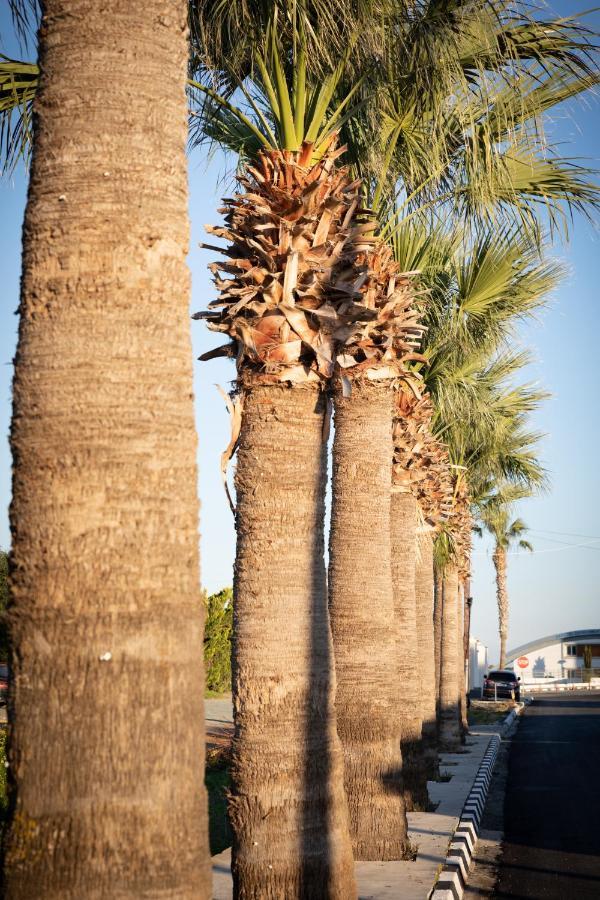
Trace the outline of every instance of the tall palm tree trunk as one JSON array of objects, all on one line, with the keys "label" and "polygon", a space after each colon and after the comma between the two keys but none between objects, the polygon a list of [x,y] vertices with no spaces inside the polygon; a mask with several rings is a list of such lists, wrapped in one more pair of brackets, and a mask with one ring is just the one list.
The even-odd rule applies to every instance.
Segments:
[{"label": "tall palm tree trunk", "polygon": [[500,655],[499,668],[504,669],[506,661],[506,648],[508,629],[508,617],[509,613],[506,570],[506,551],[497,543],[493,555],[493,560],[496,572],[496,590],[498,609],[499,635],[500,637]]},{"label": "tall palm tree trunk", "polygon": [[422,728],[422,737],[427,777],[432,781],[439,776],[439,763],[437,747],[436,696],[434,646],[433,612],[434,596],[433,561],[433,534],[431,530],[419,533],[415,580],[418,656]]},{"label": "tall palm tree trunk", "polygon": [[426,809],[428,804],[427,777],[422,739],[421,697],[422,689],[420,675],[417,624],[415,568],[417,530],[417,502],[411,492],[395,489],[391,493],[391,556],[394,603],[397,634],[398,680],[398,703],[397,714],[400,718],[404,792],[406,810]]},{"label": "tall palm tree trunk", "polygon": [[390,548],[390,507],[393,443],[392,439],[393,387],[390,380],[354,384],[351,397],[343,398],[341,390],[336,389],[329,583],[330,608],[338,685],[336,706],[338,730],[344,751],[345,777],[355,858],[381,860],[402,858],[406,848],[407,828],[401,773],[400,718],[397,713],[397,683],[396,640]]},{"label": "tall palm tree trunk", "polygon": [[464,621],[463,650],[464,654],[466,677],[467,692],[468,692],[471,679],[470,660],[470,645],[471,623],[471,612],[473,599],[471,595],[471,580],[469,575],[464,582],[465,602]]},{"label": "tall palm tree trunk", "polygon": [[325,402],[319,388],[309,384],[295,387],[268,385],[250,387],[246,391],[236,475],[238,537],[234,587],[233,695],[234,699],[233,783],[230,812],[234,833],[233,860],[234,891],[237,898],[292,900],[296,898],[351,898],[356,895],[346,801],[343,788],[343,758],[335,727],[333,658],[327,606],[323,537],[326,446],[323,437]]},{"label": "tall palm tree trunk", "polygon": [[440,744],[444,750],[456,750],[460,744],[461,738],[459,727],[459,701],[457,663],[458,658],[457,647],[458,630],[457,624],[458,576],[456,567],[449,563],[444,570],[443,588],[440,680]]},{"label": "tall palm tree trunk", "polygon": [[462,580],[459,579],[457,598],[457,666],[460,728],[464,738],[468,731],[468,727],[466,703],[466,690],[465,669],[464,646],[464,592]]},{"label": "tall palm tree trunk", "polygon": [[438,731],[439,733],[440,702],[441,666],[442,630],[443,600],[443,570],[439,565],[434,565],[433,569],[434,589],[433,634],[434,638],[435,691],[436,693],[436,704],[438,723]]},{"label": "tall palm tree trunk", "polygon": [[186,138],[186,4],[149,0],[143,11],[127,0],[46,0],[40,39],[41,86],[36,101],[35,146],[23,236],[23,271],[11,441],[14,463],[13,482],[10,628],[13,642],[9,754],[12,795],[10,820],[5,838],[3,896],[15,900],[110,898],[207,898],[211,896],[205,789],[203,785],[204,731],[201,598],[199,588],[197,472],[188,309],[189,297]]}]

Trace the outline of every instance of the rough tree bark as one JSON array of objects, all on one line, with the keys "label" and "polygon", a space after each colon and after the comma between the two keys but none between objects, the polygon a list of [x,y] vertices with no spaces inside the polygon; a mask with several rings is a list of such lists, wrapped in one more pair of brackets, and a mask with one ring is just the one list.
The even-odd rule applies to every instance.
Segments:
[{"label": "rough tree bark", "polygon": [[343,757],[335,726],[335,692],[333,654],[327,606],[323,531],[326,470],[326,444],[323,439],[325,400],[319,388],[309,384],[295,387],[257,386],[246,389],[236,475],[238,539],[234,586],[233,694],[235,727],[230,812],[234,832],[233,867],[235,897],[257,900],[324,897],[345,900],[356,895],[347,806],[343,786]]},{"label": "rough tree bark", "polygon": [[464,590],[462,580],[459,579],[457,594],[457,665],[458,687],[459,709],[459,720],[460,728],[463,738],[468,733],[468,727],[466,703],[465,658],[464,657],[464,611],[465,607],[464,596]]},{"label": "rough tree bark", "polygon": [[438,566],[434,565],[433,569],[434,587],[434,600],[433,623],[435,675],[435,685],[436,705],[439,730],[440,693],[441,673],[441,653],[442,631],[443,597],[443,570]]},{"label": "rough tree bark", "polygon": [[415,578],[417,633],[419,660],[422,737],[427,778],[434,781],[439,775],[439,761],[437,747],[436,696],[435,673],[433,614],[434,594],[433,571],[433,531],[419,533]]},{"label": "rough tree bark", "polygon": [[23,270],[11,440],[14,464],[13,479],[10,625],[13,639],[9,761],[13,793],[5,844],[3,896],[16,900],[80,900],[145,897],[201,900],[211,896],[205,788],[202,642],[203,616],[199,582],[197,471],[188,308],[189,299],[185,82],[187,58],[186,3],[148,0],[143,13],[128,0],[46,0],[40,39],[41,86],[37,96],[34,151],[23,237]]},{"label": "rough tree bark", "polygon": [[397,672],[390,548],[390,505],[393,449],[392,424],[394,393],[390,380],[370,383],[354,382],[351,397],[344,398],[338,386],[335,395],[335,427],[330,544],[329,596],[338,688],[336,704],[338,731],[344,750],[345,777],[355,858],[371,860],[400,859],[407,850],[407,826],[401,774],[400,721],[396,708]]},{"label": "rough tree bark", "polygon": [[509,613],[508,602],[506,567],[506,551],[497,544],[493,554],[493,560],[496,571],[496,589],[498,609],[499,632],[500,640],[500,655],[499,668],[504,669],[506,661],[506,650],[508,627],[508,617]]},{"label": "rough tree bark", "polygon": [[393,490],[391,498],[391,554],[393,589],[397,637],[398,681],[398,701],[397,714],[400,718],[404,792],[406,811],[416,809],[426,810],[429,800],[427,790],[427,776],[422,738],[421,695],[422,689],[420,675],[416,601],[415,566],[417,532],[417,501],[410,492]]},{"label": "rough tree bark", "polygon": [[457,625],[458,575],[455,565],[447,564],[443,577],[443,594],[440,679],[440,719],[439,730],[441,747],[447,751],[457,749],[461,741],[459,726],[459,704],[457,662],[458,658],[457,647],[458,630]]},{"label": "rough tree bark", "polygon": [[464,584],[465,603],[464,620],[463,649],[467,682],[467,689],[471,680],[470,665],[470,643],[472,598],[471,593],[471,582],[470,576],[465,579]]}]

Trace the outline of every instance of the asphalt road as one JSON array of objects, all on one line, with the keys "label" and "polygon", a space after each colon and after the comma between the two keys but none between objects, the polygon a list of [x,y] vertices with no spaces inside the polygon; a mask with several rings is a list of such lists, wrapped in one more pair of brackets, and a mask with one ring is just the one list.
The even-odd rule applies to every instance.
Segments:
[{"label": "asphalt road", "polygon": [[504,844],[494,897],[564,900],[600,899],[600,693],[558,694],[538,699],[525,710],[511,746],[504,813]]}]

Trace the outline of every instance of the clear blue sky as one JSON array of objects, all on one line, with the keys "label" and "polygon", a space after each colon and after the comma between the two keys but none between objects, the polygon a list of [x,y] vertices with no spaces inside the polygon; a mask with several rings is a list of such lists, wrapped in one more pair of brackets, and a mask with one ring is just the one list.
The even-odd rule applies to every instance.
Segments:
[{"label": "clear blue sky", "polygon": [[[552,480],[549,494],[522,503],[519,512],[531,529],[535,553],[510,556],[509,577],[511,612],[509,646],[515,646],[539,636],[561,630],[600,626],[600,491],[599,484],[600,420],[598,396],[600,385],[600,234],[590,223],[579,219],[574,223],[570,243],[556,245],[556,254],[566,260],[571,272],[540,321],[521,330],[520,341],[533,348],[536,361],[525,378],[534,378],[554,394],[532,424],[547,434],[541,451]],[[210,592],[231,583],[235,542],[232,517],[226,502],[219,475],[219,456],[229,440],[228,417],[214,384],[227,387],[234,374],[231,362],[195,363],[196,418],[200,439],[199,452],[203,583]],[[1,235],[0,270],[0,546],[9,546],[8,507],[10,492],[10,457],[7,440],[10,418],[10,391],[17,322],[14,312],[18,303],[22,220],[26,196],[26,175],[20,168],[11,181],[0,182]],[[206,266],[213,256],[198,248],[205,223],[218,223],[217,205],[230,167],[218,153],[210,162],[196,151],[190,159],[190,213],[192,228],[189,262],[192,273],[192,311],[203,309],[215,293]],[[473,633],[488,644],[493,662],[498,647],[494,581],[489,544],[474,537]],[[564,154],[597,159],[600,136],[600,113],[597,101],[559,111],[551,128],[552,140],[570,143]],[[215,344],[215,337],[209,334],[202,323],[191,323],[195,357]],[[18,49],[7,40],[10,31],[4,9],[0,13],[1,51],[18,55]],[[559,14],[570,15],[575,9],[570,1],[552,5]],[[600,14],[593,14],[588,21],[600,30]],[[577,543],[588,543],[588,547],[573,548]]]}]

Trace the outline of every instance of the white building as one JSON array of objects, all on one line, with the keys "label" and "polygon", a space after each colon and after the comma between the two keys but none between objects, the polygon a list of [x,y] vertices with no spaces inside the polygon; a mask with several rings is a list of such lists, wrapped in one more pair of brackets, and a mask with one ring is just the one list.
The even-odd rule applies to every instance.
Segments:
[{"label": "white building", "polygon": [[585,666],[584,652],[586,647],[591,648],[591,668],[595,670],[594,675],[600,675],[600,629],[584,629],[547,636],[516,648],[507,653],[507,666],[520,675],[524,684],[539,684],[545,682],[570,682],[582,680],[582,670]]},{"label": "white building", "polygon": [[468,666],[469,681],[468,686],[469,690],[476,688],[482,688],[483,684],[483,676],[488,672],[488,648],[479,640],[475,638],[470,638],[469,649],[469,668]]}]

